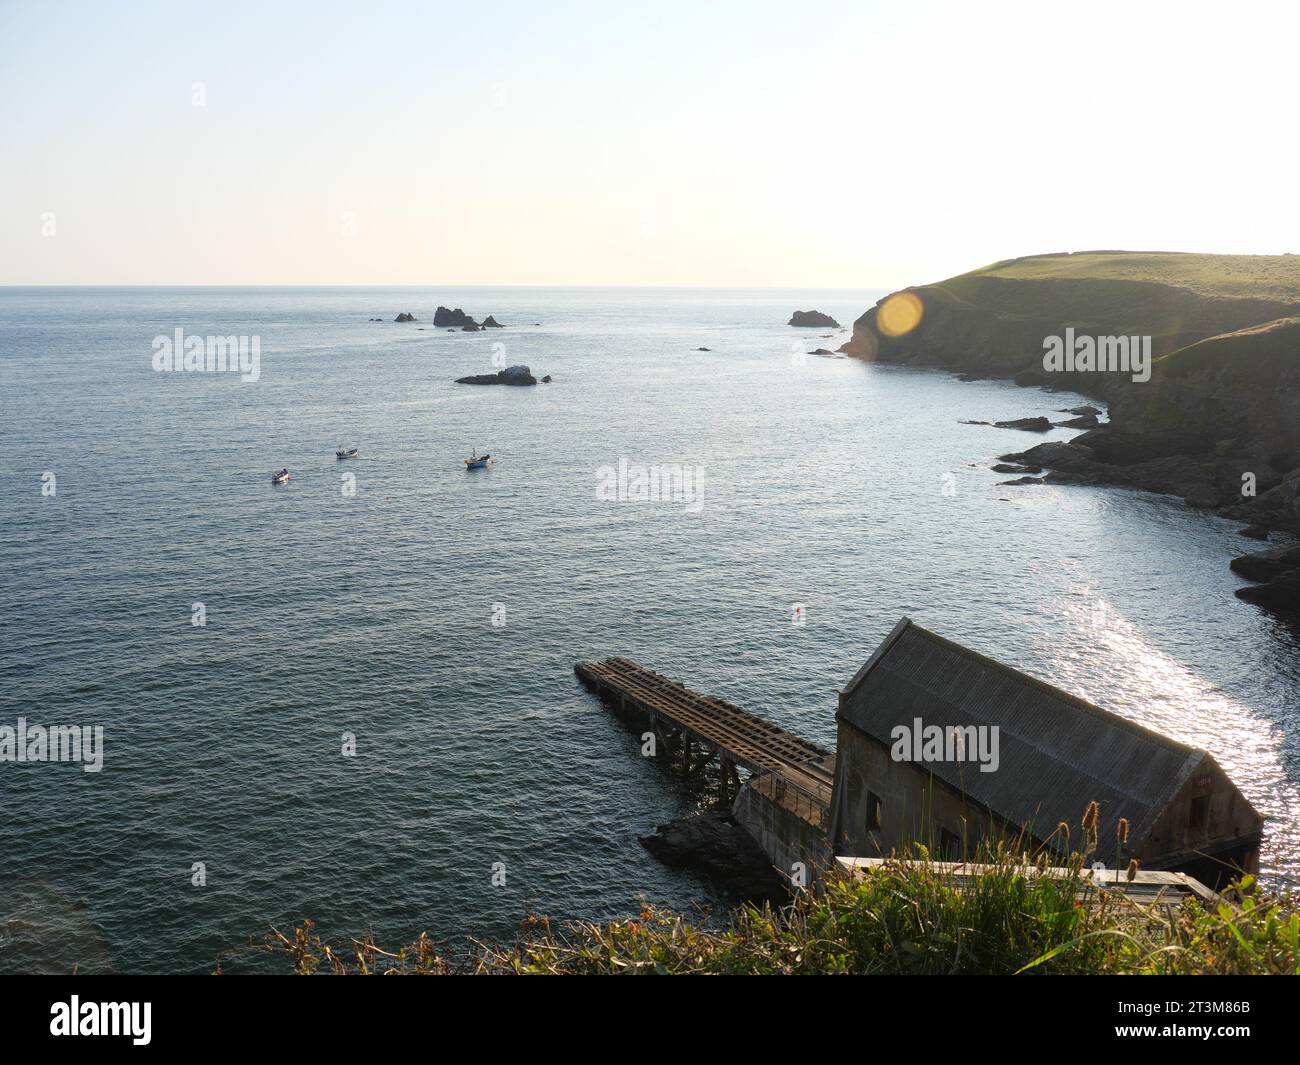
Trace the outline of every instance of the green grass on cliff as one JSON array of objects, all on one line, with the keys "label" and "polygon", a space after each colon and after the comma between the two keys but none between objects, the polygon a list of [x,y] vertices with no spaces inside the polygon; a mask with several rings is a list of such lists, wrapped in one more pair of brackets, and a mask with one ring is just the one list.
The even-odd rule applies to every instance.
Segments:
[{"label": "green grass on cliff", "polygon": [[1206,297],[1251,298],[1300,303],[1300,255],[1230,255],[1152,252],[1095,251],[1066,254],[1031,256],[992,264],[965,276],[975,275],[1029,280],[1080,279],[1148,282],[1184,288]]},{"label": "green grass on cliff", "polygon": [[400,951],[383,951],[368,936],[339,949],[323,941],[309,921],[265,945],[297,973],[438,975],[451,974],[591,975],[614,974],[1291,974],[1300,973],[1300,914],[1289,899],[1269,899],[1257,894],[1249,877],[1229,892],[1239,903],[1210,905],[1191,899],[1176,905],[1139,903],[1109,889],[1099,896],[1086,875],[1085,855],[1073,854],[1066,880],[1027,876],[1024,858],[1005,851],[983,856],[991,865],[982,875],[959,880],[927,860],[891,863],[859,880],[833,877],[783,909],[743,907],[723,930],[710,929],[670,911],[646,905],[636,917],[612,922],[576,922],[556,930],[546,918],[528,917],[513,944],[477,944],[471,951],[453,956],[426,936]]},{"label": "green grass on cliff", "polygon": [[1262,384],[1277,384],[1283,374],[1300,371],[1300,316],[1275,320],[1256,326],[1208,338],[1166,355],[1159,361],[1164,372],[1174,375],[1189,375],[1218,368],[1249,376],[1252,380]]}]

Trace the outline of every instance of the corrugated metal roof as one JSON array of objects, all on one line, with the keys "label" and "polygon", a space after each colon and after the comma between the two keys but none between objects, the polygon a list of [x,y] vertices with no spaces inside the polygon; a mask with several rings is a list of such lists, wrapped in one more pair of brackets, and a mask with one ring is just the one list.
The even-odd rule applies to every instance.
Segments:
[{"label": "corrugated metal roof", "polygon": [[1130,821],[1130,848],[1144,840],[1155,819],[1207,755],[1110,713],[1086,701],[936,635],[904,617],[844,690],[838,717],[887,747],[894,745],[893,729],[920,718],[925,726],[998,726],[999,769],[982,773],[974,762],[926,761],[922,767],[1014,825],[1028,825],[1036,837],[1043,838],[1063,820],[1070,825],[1076,841],[1085,806],[1094,799],[1101,804],[1100,848],[1111,847],[1116,823],[1122,816]]}]

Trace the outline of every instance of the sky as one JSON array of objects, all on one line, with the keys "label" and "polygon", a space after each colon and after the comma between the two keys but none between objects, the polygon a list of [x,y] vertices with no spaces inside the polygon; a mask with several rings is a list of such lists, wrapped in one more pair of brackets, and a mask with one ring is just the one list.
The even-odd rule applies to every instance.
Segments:
[{"label": "sky", "polygon": [[989,0],[985,2],[731,3],[384,3],[102,3],[0,0],[0,284],[363,285],[639,285],[894,288],[941,279],[1001,258],[1051,251],[1117,248],[1246,253],[1300,252],[1295,43],[1300,37],[1300,3]]}]

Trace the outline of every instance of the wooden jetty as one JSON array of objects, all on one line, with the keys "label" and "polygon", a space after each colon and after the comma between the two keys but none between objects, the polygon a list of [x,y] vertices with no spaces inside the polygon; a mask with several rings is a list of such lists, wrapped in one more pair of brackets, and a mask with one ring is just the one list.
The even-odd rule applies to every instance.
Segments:
[{"label": "wooden jetty", "polygon": [[630,659],[616,657],[597,662],[576,662],[574,671],[583,682],[622,710],[638,712],[648,718],[657,736],[670,752],[681,755],[683,768],[695,772],[716,758],[722,771],[724,801],[729,788],[739,789],[738,767],[750,771],[753,787],[809,824],[824,830],[828,822],[835,763],[834,754],[726,701],[692,691],[677,682],[645,668]]}]

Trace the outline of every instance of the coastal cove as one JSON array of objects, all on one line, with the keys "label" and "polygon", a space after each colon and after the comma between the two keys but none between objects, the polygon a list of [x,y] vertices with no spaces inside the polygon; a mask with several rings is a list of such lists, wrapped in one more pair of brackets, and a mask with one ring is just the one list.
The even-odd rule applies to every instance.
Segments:
[{"label": "coastal cove", "polygon": [[[0,969],[206,970],[221,952],[306,915],[332,936],[369,928],[390,944],[419,933],[507,937],[524,911],[595,919],[634,912],[639,896],[683,910],[728,903],[715,885],[659,864],[637,839],[701,800],[638,753],[639,741],[573,679],[574,661],[627,654],[825,746],[834,742],[835,693],[902,615],[1163,733],[1209,750],[1268,821],[1262,863],[1264,878],[1300,876],[1300,657],[1293,627],[1235,596],[1227,559],[1251,549],[1238,522],[1157,494],[1096,484],[1006,485],[998,456],[1078,439],[1079,428],[1032,433],[964,422],[1066,417],[1089,396],[829,354],[851,339],[847,330],[787,325],[793,310],[813,307],[848,327],[883,291],[451,288],[437,289],[0,289],[0,403],[18,454],[0,473],[8,609],[0,617],[0,723],[103,726],[101,772],[60,764],[2,764],[6,809],[41,813],[0,821],[0,882],[9,886]],[[152,340],[183,334],[257,337],[259,375],[155,372]],[[674,469],[692,492],[627,498],[628,470]],[[472,388],[454,382],[519,364],[554,378],[538,387]],[[505,328],[427,330],[439,305],[499,319]],[[63,957],[36,954],[54,926],[68,929]],[[465,473],[472,449],[495,457],[493,469]],[[284,466],[294,479],[274,488],[266,475]],[[193,863],[205,864],[206,886],[191,884]],[[340,442],[361,453],[336,464]]]}]

